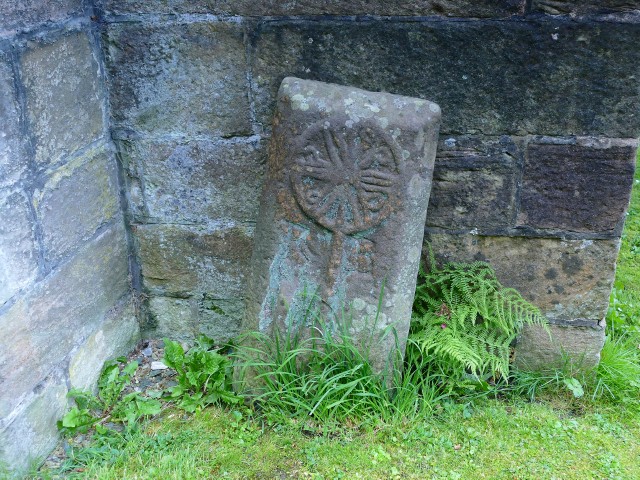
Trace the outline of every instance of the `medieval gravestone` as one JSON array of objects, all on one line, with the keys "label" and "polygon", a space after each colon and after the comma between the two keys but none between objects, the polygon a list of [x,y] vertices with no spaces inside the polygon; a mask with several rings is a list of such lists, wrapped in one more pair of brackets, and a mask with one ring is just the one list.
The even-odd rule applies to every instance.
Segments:
[{"label": "medieval gravestone", "polygon": [[408,331],[420,257],[440,120],[440,107],[425,100],[294,78],[285,78],[280,86],[270,147],[268,168],[255,235],[255,242],[247,291],[247,306],[243,329],[267,334],[296,332],[308,337],[319,317],[333,328],[345,328],[360,346],[369,348],[373,366],[381,372],[394,347],[395,339],[389,327],[395,328],[400,348],[404,352]]}]

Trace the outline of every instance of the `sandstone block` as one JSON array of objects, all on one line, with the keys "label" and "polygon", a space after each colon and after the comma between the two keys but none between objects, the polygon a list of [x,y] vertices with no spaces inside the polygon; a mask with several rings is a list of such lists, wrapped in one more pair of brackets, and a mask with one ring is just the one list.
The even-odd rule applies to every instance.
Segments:
[{"label": "sandstone block", "polygon": [[247,272],[253,241],[253,228],[244,226],[233,226],[225,228],[211,229],[195,226],[161,225],[139,225],[134,228],[142,268],[143,284],[146,289],[155,294],[183,297],[206,292],[214,294],[219,298],[243,298],[244,277]]},{"label": "sandstone block", "polygon": [[393,334],[383,338],[382,332],[390,327],[396,328],[402,350],[407,337],[432,175],[440,116],[440,107],[428,101],[384,93],[373,93],[354,88],[286,77],[281,85],[270,148],[269,164],[255,236],[256,242],[251,265],[252,276],[247,289],[247,309],[243,329],[270,333],[310,327],[304,313],[323,302],[326,322],[347,322],[356,341],[363,346],[371,343],[372,360],[378,370],[383,368],[393,346]]},{"label": "sandstone block", "polygon": [[574,365],[579,368],[587,369],[598,364],[605,339],[605,333],[604,326],[595,325],[590,327],[581,327],[561,325],[550,325],[551,335],[539,327],[525,327],[517,341],[515,359],[515,364],[520,368],[531,370],[541,370],[558,368],[562,367],[567,359]]},{"label": "sandstone block", "polygon": [[26,474],[28,469],[35,467],[44,460],[57,443],[59,434],[56,423],[66,412],[68,404],[66,396],[67,392],[65,381],[60,372],[55,372],[39,384],[10,416],[0,416],[0,461],[8,464],[16,478],[23,478],[21,474]]},{"label": "sandstone block", "polygon": [[56,262],[91,238],[99,227],[111,222],[119,213],[119,194],[115,161],[102,149],[96,149],[55,171],[47,180],[42,189],[35,192],[34,199],[38,215],[41,221],[47,261]]},{"label": "sandstone block", "polygon": [[609,296],[615,272],[615,264],[619,247],[619,240],[572,240],[514,237],[489,237],[473,235],[453,235],[429,233],[427,237],[437,257],[443,261],[469,262],[479,260],[488,262],[493,266],[499,279],[505,286],[516,288],[528,300],[540,308],[549,320],[557,323],[594,326],[604,319],[608,306]]},{"label": "sandstone block", "polygon": [[417,0],[398,2],[391,2],[382,0],[295,0],[284,2],[277,0],[173,0],[161,3],[138,0],[100,0],[106,11],[111,14],[142,13],[207,13],[250,16],[315,15],[369,15],[392,16],[400,15],[413,16],[443,15],[455,17],[502,17],[524,13],[525,0],[438,0]]},{"label": "sandstone block", "polygon": [[532,0],[532,12],[541,12],[553,15],[564,14],[580,15],[585,14],[633,13],[640,13],[640,5],[634,0]]},{"label": "sandstone block", "polygon": [[613,234],[614,230],[621,231],[625,212],[629,204],[634,172],[637,141],[602,139],[598,142],[591,139],[577,139],[568,144],[555,144],[547,142],[536,142],[528,144],[523,176],[518,225],[540,229],[553,229],[578,232],[606,232]]},{"label": "sandstone block", "polygon": [[[108,312],[129,290],[128,277],[127,248],[123,223],[118,221],[90,243],[86,245],[69,261],[62,264],[46,278],[37,284],[0,317],[0,331],[12,333],[0,337],[0,418],[5,416],[43,379],[66,357],[96,331]],[[43,360],[34,362],[35,357]]]},{"label": "sandstone block", "polygon": [[244,310],[244,298],[216,298],[208,294],[184,298],[176,298],[153,296],[149,302],[149,319],[144,335],[155,338],[165,337],[191,343],[201,332],[221,344],[233,338],[239,333],[242,314]]},{"label": "sandstone block", "polygon": [[640,117],[635,113],[640,100],[636,77],[640,63],[640,23],[608,23],[606,29],[597,21],[545,17],[494,21],[446,22],[430,19],[406,22],[332,20],[324,22],[283,20],[258,23],[253,34],[251,61],[252,94],[256,104],[256,118],[266,129],[270,124],[275,107],[278,86],[284,77],[291,76],[350,85],[373,91],[392,91],[400,94],[433,100],[440,105],[444,113],[441,132],[445,134],[523,135],[528,134],[561,135],[598,135],[620,138],[637,138],[640,134]]},{"label": "sandstone block", "polygon": [[505,228],[512,226],[515,213],[515,200],[519,166],[522,156],[521,150],[510,137],[490,138],[470,136],[449,137],[445,136],[439,141],[427,218],[427,226],[454,230],[459,229],[478,228],[482,229]]},{"label": "sandstone block", "polygon": [[35,240],[33,220],[29,206],[29,201],[25,193],[18,190],[0,189],[0,305],[34,281],[38,273],[38,252]]},{"label": "sandstone block", "polygon": [[71,358],[69,365],[69,378],[71,387],[86,390],[95,390],[97,382],[105,361],[113,359],[120,355],[127,355],[135,346],[140,337],[140,330],[132,300],[129,296],[108,312],[106,317],[96,330],[80,347]]},{"label": "sandstone block", "polygon": [[18,31],[30,30],[42,24],[63,20],[74,15],[78,15],[82,13],[83,9],[83,0],[0,0],[0,10],[3,14],[2,23],[0,26],[0,33],[13,34]]},{"label": "sandstone block", "polygon": [[242,26],[217,22],[162,26],[142,26],[138,24],[112,24],[107,29],[105,42],[108,46],[107,63],[112,85],[110,91],[113,118],[116,126],[161,135],[186,135],[194,137],[229,136],[250,134],[248,93],[246,83],[246,63]]},{"label": "sandstone block", "polygon": [[20,179],[26,168],[27,159],[24,148],[23,136],[20,124],[20,113],[14,83],[14,77],[8,56],[0,50],[0,117],[2,121],[2,128],[0,132],[0,188],[12,187]]},{"label": "sandstone block", "polygon": [[67,155],[97,139],[103,134],[103,100],[98,73],[98,65],[91,48],[88,36],[82,32],[75,32],[63,37],[52,43],[38,42],[30,42],[27,51],[22,54],[21,65],[26,92],[28,116],[34,139],[35,159],[38,164],[45,165],[58,162]]},{"label": "sandstone block", "polygon": [[131,197],[135,204],[134,209],[136,220],[156,223],[205,224],[209,222],[254,222],[258,212],[258,202],[266,161],[266,148],[257,140],[247,143],[230,142],[221,144],[204,141],[182,142],[178,141],[164,142],[145,141],[121,142],[127,151],[126,161],[130,179],[134,179]]}]

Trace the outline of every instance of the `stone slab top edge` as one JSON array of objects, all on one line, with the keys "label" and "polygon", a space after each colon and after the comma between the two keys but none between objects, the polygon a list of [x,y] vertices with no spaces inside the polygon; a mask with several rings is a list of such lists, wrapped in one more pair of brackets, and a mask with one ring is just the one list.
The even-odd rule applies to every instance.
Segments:
[{"label": "stone slab top edge", "polygon": [[[427,100],[384,92],[372,92],[358,88],[311,80],[306,80],[294,77],[284,77],[278,92],[279,101],[288,100],[292,110],[306,111],[310,109],[318,111],[329,117],[334,114],[345,114],[349,117],[346,126],[350,127],[363,119],[376,119],[382,128],[386,129],[388,125],[400,125],[409,127],[419,125],[423,127],[439,125],[441,117],[441,108],[435,103]],[[390,105],[396,108],[385,108]]]}]

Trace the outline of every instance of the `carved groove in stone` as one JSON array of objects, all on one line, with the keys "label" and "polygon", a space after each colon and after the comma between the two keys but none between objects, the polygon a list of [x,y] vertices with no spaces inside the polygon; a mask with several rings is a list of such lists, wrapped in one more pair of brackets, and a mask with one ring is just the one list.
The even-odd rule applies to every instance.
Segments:
[{"label": "carved groove in stone", "polygon": [[298,147],[294,154],[295,161],[291,175],[291,182],[296,200],[304,212],[316,222],[334,233],[327,268],[328,281],[326,294],[331,294],[341,265],[346,235],[354,234],[377,226],[397,209],[397,199],[394,194],[398,189],[403,166],[400,151],[394,139],[370,121],[353,128],[335,128],[345,121],[330,118],[312,124],[298,139]]},{"label": "carved groove in stone", "polygon": [[394,196],[402,166],[398,147],[393,139],[371,122],[358,127],[337,129],[334,125],[339,123],[330,119],[318,122],[310,126],[299,139],[291,181],[297,202],[309,217],[332,232],[350,235],[376,226],[393,213],[397,202]]}]

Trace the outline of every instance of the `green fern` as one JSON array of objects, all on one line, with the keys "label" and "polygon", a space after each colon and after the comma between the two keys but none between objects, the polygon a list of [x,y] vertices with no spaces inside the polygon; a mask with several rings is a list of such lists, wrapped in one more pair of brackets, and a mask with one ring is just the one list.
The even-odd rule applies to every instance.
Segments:
[{"label": "green fern", "polygon": [[429,272],[420,269],[414,303],[410,337],[423,356],[431,358],[453,374],[470,373],[479,377],[489,375],[506,379],[509,372],[509,361],[512,343],[524,325],[539,325],[548,329],[547,321],[538,308],[528,302],[514,289],[504,287],[498,280],[492,267],[485,262],[463,263],[448,263],[438,270],[433,253],[429,250],[430,268]]}]

